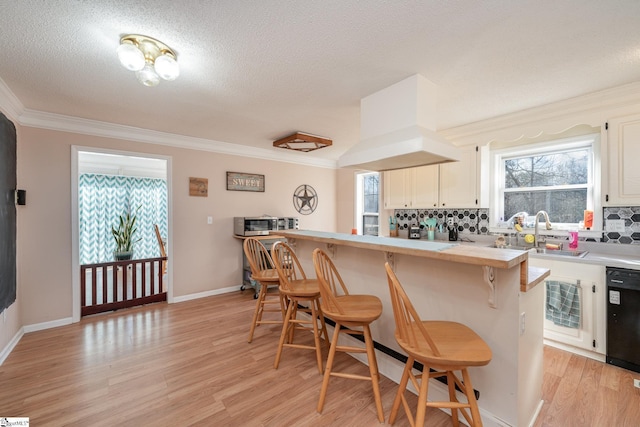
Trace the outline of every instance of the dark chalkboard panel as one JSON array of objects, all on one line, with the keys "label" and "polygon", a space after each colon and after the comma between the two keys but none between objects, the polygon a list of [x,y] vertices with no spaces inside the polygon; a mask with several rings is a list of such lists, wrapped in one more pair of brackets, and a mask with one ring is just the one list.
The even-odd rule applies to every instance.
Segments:
[{"label": "dark chalkboard panel", "polygon": [[17,183],[16,176],[16,131],[14,125],[4,114],[0,113],[0,232],[0,313],[16,300],[16,219],[15,192]]}]

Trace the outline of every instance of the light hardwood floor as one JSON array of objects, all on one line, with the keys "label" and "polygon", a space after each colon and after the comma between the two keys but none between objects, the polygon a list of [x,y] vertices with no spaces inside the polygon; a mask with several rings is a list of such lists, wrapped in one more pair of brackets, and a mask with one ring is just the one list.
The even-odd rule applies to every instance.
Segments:
[{"label": "light hardwood floor", "polygon": [[[162,303],[85,318],[80,323],[25,335],[0,368],[0,416],[29,416],[32,426],[172,426],[181,425],[226,426],[378,426],[370,383],[337,378],[331,380],[323,415],[315,412],[321,381],[312,352],[287,348],[277,371],[272,368],[280,330],[277,325],[261,325],[251,345],[245,341],[254,307],[251,292],[234,293],[170,305]],[[535,426],[640,426],[640,390],[633,388],[631,378],[639,375],[550,348],[545,348],[544,398],[546,403]],[[383,377],[380,384],[384,411],[387,418],[398,385]],[[336,368],[366,374],[367,368],[347,355],[338,354]],[[429,409],[426,426],[450,426],[450,418],[439,410]],[[401,412],[395,425],[408,426],[407,418]]]}]

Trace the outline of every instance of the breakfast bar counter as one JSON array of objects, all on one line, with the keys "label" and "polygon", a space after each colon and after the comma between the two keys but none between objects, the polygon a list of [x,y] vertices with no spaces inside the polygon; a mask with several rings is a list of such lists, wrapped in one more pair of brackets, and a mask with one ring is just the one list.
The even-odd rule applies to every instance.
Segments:
[{"label": "breakfast bar counter", "polygon": [[[485,426],[523,426],[532,425],[542,405],[543,315],[543,286],[535,286],[550,274],[548,270],[529,267],[527,252],[477,247],[450,242],[418,241],[406,239],[300,230],[284,230],[277,233],[285,237],[294,249],[308,274],[313,274],[312,252],[318,246],[331,256],[351,293],[376,295],[383,301],[383,314],[371,327],[374,340],[378,343],[377,355],[380,372],[398,383],[402,374],[403,362],[397,358],[403,354],[394,337],[395,326],[384,263],[390,263],[421,317],[425,320],[446,320],[460,322],[474,329],[492,349],[493,357],[489,365],[470,369],[473,384],[479,395],[478,403]],[[445,385],[431,380],[429,400],[448,399],[448,391]]]}]

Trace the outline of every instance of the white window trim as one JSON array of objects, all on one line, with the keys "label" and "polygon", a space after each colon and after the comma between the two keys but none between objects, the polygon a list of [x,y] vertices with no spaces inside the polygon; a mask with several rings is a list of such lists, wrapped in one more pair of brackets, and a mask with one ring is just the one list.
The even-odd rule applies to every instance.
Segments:
[{"label": "white window trim", "polygon": [[[363,184],[365,176],[378,173],[380,179],[382,174],[377,172],[358,172],[356,175],[356,197],[355,222],[358,234],[363,234],[364,232],[363,215],[367,214],[370,215],[376,215],[380,218],[379,212],[364,212],[364,189]],[[380,207],[381,187],[382,183],[379,178],[378,198],[379,196],[379,205]],[[378,219],[378,233],[380,233],[380,219]]]},{"label": "white window trim", "polygon": [[[594,225],[592,229],[595,236],[602,231],[602,210],[600,176],[601,178],[600,134],[590,134],[575,137],[550,140],[545,142],[520,145],[491,151],[491,176],[493,180],[491,187],[494,189],[490,192],[490,232],[506,232],[506,227],[500,224],[505,202],[501,196],[504,191],[504,170],[503,161],[508,158],[530,155],[540,153],[547,153],[583,147],[590,144],[592,153],[588,171],[589,180],[592,184],[591,191],[587,191],[587,209],[594,210]],[[554,229],[548,234],[553,234],[554,230],[562,230],[577,229],[578,224],[563,223],[554,225]],[[565,188],[583,188],[583,185],[570,185]],[[529,212],[531,216],[537,212]],[[554,218],[550,218],[552,225]]]}]

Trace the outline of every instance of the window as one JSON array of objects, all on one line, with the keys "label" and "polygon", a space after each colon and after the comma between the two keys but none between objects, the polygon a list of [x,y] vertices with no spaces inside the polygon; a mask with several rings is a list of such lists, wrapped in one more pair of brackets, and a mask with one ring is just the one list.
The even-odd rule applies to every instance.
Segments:
[{"label": "window", "polygon": [[360,234],[367,235],[378,235],[379,184],[379,174],[376,172],[357,174],[357,227]]},{"label": "window", "polygon": [[498,192],[497,199],[498,217],[506,222],[519,212],[525,212],[532,216],[542,210],[547,212],[552,223],[562,228],[562,224],[575,226],[583,219],[584,209],[594,210],[594,193],[593,166],[594,162],[593,147],[596,136],[592,135],[587,137],[575,138],[503,150],[497,154],[498,180]]}]

